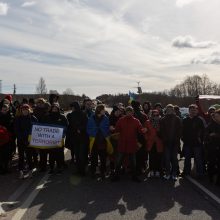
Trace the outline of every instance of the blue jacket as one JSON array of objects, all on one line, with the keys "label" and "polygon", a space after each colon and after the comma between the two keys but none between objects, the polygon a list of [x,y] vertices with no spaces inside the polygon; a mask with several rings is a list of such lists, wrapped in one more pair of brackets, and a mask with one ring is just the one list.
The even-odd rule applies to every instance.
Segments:
[{"label": "blue jacket", "polygon": [[89,119],[87,125],[87,132],[90,137],[96,137],[97,134],[99,130],[103,133],[102,134],[104,137],[105,138],[109,136],[109,120],[107,116],[103,116],[103,117],[99,125],[99,127],[97,124],[95,120],[95,115],[92,115]]}]

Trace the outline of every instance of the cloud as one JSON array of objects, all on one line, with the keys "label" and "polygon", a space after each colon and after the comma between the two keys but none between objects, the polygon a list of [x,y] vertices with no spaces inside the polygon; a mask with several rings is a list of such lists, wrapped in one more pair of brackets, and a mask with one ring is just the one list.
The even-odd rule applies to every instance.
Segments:
[{"label": "cloud", "polygon": [[0,15],[7,15],[9,7],[7,3],[0,2]]},{"label": "cloud", "polygon": [[177,0],[176,3],[177,8],[178,7],[182,7],[186,5],[190,4],[194,2],[203,1],[201,0]]},{"label": "cloud", "polygon": [[182,48],[193,48],[204,49],[212,47],[216,45],[217,45],[217,43],[212,41],[206,41],[196,42],[193,37],[189,36],[179,36],[174,39],[173,38],[172,45],[173,47]]},{"label": "cloud", "polygon": [[218,52],[214,52],[208,56],[199,56],[198,58],[194,58],[191,62],[191,64],[207,64],[220,65],[220,51]]},{"label": "cloud", "polygon": [[30,7],[36,4],[36,2],[34,1],[26,1],[28,2],[24,2],[21,7]]}]

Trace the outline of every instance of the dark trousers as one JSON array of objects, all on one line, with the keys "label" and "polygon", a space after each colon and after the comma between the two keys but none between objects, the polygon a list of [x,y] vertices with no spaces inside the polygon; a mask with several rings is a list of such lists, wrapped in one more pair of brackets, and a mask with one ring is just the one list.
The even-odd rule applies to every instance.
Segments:
[{"label": "dark trousers", "polygon": [[100,160],[100,171],[102,175],[106,172],[106,160],[107,156],[106,149],[98,149],[94,146],[92,150],[90,159],[91,161],[91,173],[94,174],[95,174],[96,168],[98,165],[98,156]]},{"label": "dark trousers", "polygon": [[187,145],[184,145],[184,153],[185,157],[184,166],[184,173],[186,174],[190,174],[191,170],[191,158],[194,157],[195,167],[196,165],[196,171],[198,175],[203,175],[204,173],[203,159],[202,154],[202,146],[196,146],[192,147]]},{"label": "dark trousers", "polygon": [[47,167],[47,158],[49,153],[49,149],[41,149],[39,150],[40,158],[40,167],[41,171],[46,171]]},{"label": "dark trousers", "polygon": [[218,175],[218,178],[220,178],[220,149],[218,149],[218,146],[216,146],[208,145],[207,158],[206,156],[207,162],[207,170],[210,181],[212,182],[213,180],[214,175]]},{"label": "dark trousers", "polygon": [[63,148],[53,148],[55,149],[50,149],[49,152],[49,161],[50,169],[53,170],[55,165],[55,161],[57,165],[57,167],[59,170],[63,168]]},{"label": "dark trousers", "polygon": [[162,153],[157,152],[157,149],[155,144],[154,144],[149,153],[149,170],[151,171],[155,171],[153,172],[157,171],[161,172],[162,160]]},{"label": "dark trousers", "polygon": [[18,168],[20,171],[24,170],[25,160],[27,161],[28,166],[30,170],[33,169],[33,159],[34,151],[36,151],[32,148],[28,147],[24,145],[18,145],[18,153],[19,159],[18,164]]},{"label": "dark trousers", "polygon": [[86,143],[80,143],[72,149],[74,149],[74,150],[76,161],[77,171],[82,174],[86,173],[85,172],[85,169],[87,161],[87,148],[85,144]]},{"label": "dark trousers", "polygon": [[118,176],[119,176],[120,170],[122,165],[124,161],[126,156],[128,156],[129,160],[129,164],[132,172],[132,176],[135,177],[137,176],[136,165],[136,155],[134,154],[128,154],[122,153],[118,153],[117,157],[116,166],[115,175]]},{"label": "dark trousers", "polygon": [[143,168],[144,170],[146,167],[147,154],[145,149],[146,148],[142,147],[137,151],[136,156],[136,166],[137,172],[141,174]]},{"label": "dark trousers", "polygon": [[10,143],[6,144],[5,144],[1,146],[0,147],[0,172],[3,173],[7,172],[8,171],[8,167],[10,159],[11,150],[10,145]]},{"label": "dark trousers", "polygon": [[170,175],[170,174],[174,176],[178,175],[177,174],[178,164],[178,160],[177,156],[178,152],[178,147],[173,144],[167,144],[165,145],[164,154],[164,159],[166,175]]}]

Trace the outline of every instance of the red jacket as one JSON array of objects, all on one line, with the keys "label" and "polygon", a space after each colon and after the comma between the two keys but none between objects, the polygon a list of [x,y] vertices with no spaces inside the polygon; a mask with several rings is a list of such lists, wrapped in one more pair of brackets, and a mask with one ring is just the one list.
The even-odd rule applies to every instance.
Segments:
[{"label": "red jacket", "polygon": [[139,131],[139,133],[143,133],[142,130],[143,128],[139,120],[135,118],[132,116],[125,116],[121,118],[120,118],[116,124],[115,132],[118,133],[120,133],[118,144],[118,152],[123,153],[130,154],[134,154],[138,150],[137,139],[137,135]]},{"label": "red jacket", "polygon": [[156,145],[157,152],[163,152],[163,145],[162,141],[158,136],[156,128],[154,128],[149,120],[147,120],[144,125],[147,129],[147,133],[144,135],[146,140],[146,147],[147,151],[150,151],[152,148],[155,143]]}]

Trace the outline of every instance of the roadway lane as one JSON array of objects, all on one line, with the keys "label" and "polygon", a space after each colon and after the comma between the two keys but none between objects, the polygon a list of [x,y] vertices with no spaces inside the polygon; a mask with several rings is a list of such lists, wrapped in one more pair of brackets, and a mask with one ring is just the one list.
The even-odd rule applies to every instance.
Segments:
[{"label": "roadway lane", "polygon": [[[50,219],[55,220],[80,219],[84,220],[103,219],[121,219],[130,220],[155,219],[182,220],[187,219],[204,220],[213,219],[220,220],[220,210],[208,199],[201,194],[188,180],[180,179],[176,182],[170,181],[165,181],[161,179],[148,179],[142,176],[143,183],[132,183],[128,175],[123,176],[120,182],[112,183],[108,179],[102,182],[88,177],[80,178],[72,175],[72,169],[66,169],[63,174],[50,176],[44,185],[42,185],[39,192],[30,205],[21,219],[23,220],[38,219]],[[12,219],[12,216],[20,211],[19,207],[14,207],[5,219]],[[26,200],[33,190],[40,183],[35,183],[37,184],[27,191],[20,204]]]}]

